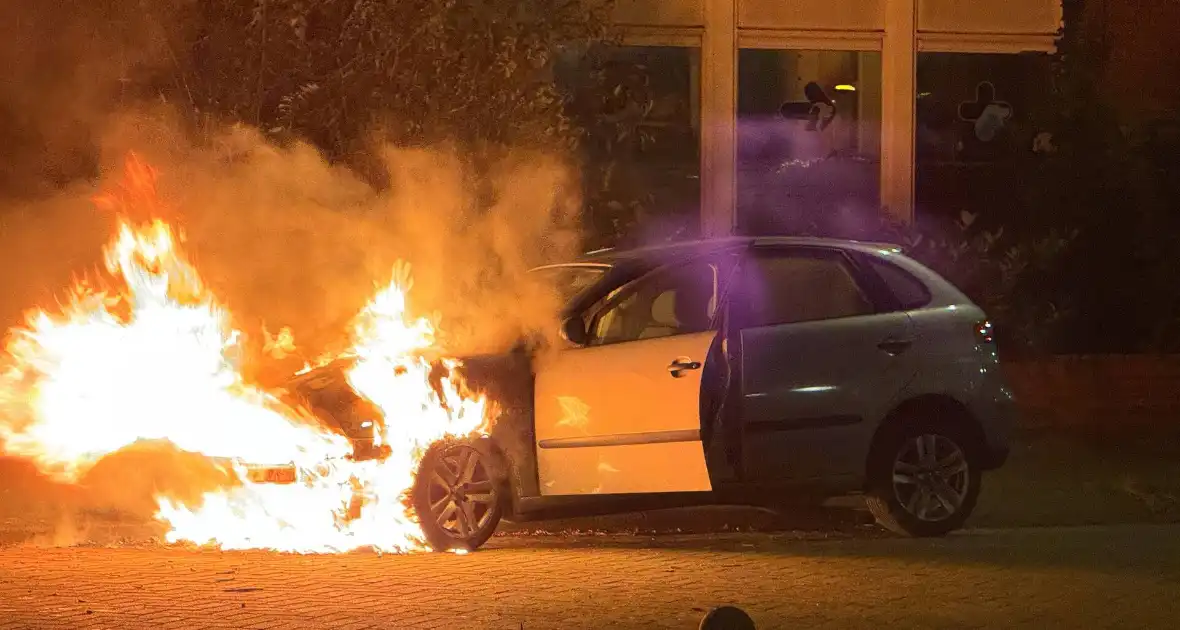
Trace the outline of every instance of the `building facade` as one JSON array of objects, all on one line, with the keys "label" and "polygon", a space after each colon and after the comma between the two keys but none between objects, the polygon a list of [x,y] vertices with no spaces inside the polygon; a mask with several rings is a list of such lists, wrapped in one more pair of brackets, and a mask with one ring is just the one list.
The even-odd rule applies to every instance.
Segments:
[{"label": "building facade", "polygon": [[1022,152],[1038,142],[1031,102],[1045,78],[1045,57],[1054,50],[1062,19],[1060,0],[617,0],[615,19],[624,29],[627,45],[644,51],[653,66],[666,65],[647,81],[650,88],[673,75],[685,76],[683,115],[698,136],[700,231],[710,235],[756,230],[804,205],[857,203],[874,206],[902,221],[911,221],[921,197],[919,172],[924,161],[968,178],[971,164],[987,162],[1018,140]]}]

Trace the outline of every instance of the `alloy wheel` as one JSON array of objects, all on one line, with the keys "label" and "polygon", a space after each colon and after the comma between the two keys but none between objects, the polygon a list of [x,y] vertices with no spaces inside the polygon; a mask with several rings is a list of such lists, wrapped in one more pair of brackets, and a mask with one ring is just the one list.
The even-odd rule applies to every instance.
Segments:
[{"label": "alloy wheel", "polygon": [[427,492],[429,514],[423,517],[432,519],[439,529],[457,541],[466,541],[474,537],[495,518],[495,508],[498,499],[496,487],[480,454],[475,448],[467,445],[457,445],[450,448],[438,458],[431,470]]},{"label": "alloy wheel", "polygon": [[902,443],[893,464],[892,482],[895,495],[902,508],[921,521],[936,522],[951,518],[959,512],[968,493],[970,484],[969,463],[963,448],[944,435],[926,433],[911,438]]}]

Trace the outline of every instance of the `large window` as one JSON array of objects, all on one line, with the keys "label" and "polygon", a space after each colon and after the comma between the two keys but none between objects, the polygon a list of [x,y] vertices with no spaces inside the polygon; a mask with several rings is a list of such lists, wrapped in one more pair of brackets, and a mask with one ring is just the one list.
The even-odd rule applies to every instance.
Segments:
[{"label": "large window", "polygon": [[862,291],[842,254],[836,252],[800,251],[787,253],[764,253],[746,263],[742,277],[742,293],[735,306],[739,311],[743,327],[761,327],[872,314],[874,305]]},{"label": "large window", "polygon": [[1053,151],[1051,136],[1046,133],[1051,112],[1052,75],[1046,54],[922,53],[918,55],[916,109],[916,203],[919,216],[959,218],[964,212],[994,220],[998,224],[1010,223],[1035,210],[1024,193],[1042,188],[1037,184],[1041,161]]},{"label": "large window", "polygon": [[700,68],[699,49],[668,46],[600,46],[585,50],[571,50],[560,61],[554,71],[566,98],[568,115],[586,132],[580,146],[583,159],[583,179],[592,245],[613,244],[619,238],[646,240],[696,236],[700,220]]},{"label": "large window", "polygon": [[879,52],[742,49],[739,56],[738,111],[738,228],[745,233],[788,233],[798,231],[823,213],[832,213],[852,205],[876,210],[880,206],[881,61]]}]

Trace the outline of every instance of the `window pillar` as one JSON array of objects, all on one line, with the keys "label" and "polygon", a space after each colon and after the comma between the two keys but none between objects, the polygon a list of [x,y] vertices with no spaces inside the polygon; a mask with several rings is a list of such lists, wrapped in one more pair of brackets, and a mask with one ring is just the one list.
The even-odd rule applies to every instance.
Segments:
[{"label": "window pillar", "polygon": [[915,117],[916,85],[916,30],[917,0],[885,0],[885,30],[882,47],[882,73],[881,202],[887,216],[896,221],[911,223],[914,217],[915,149],[916,122]]},{"label": "window pillar", "polygon": [[736,225],[736,132],[737,72],[736,0],[704,0],[705,25],[701,54],[701,209],[702,233],[705,237],[732,235]]}]

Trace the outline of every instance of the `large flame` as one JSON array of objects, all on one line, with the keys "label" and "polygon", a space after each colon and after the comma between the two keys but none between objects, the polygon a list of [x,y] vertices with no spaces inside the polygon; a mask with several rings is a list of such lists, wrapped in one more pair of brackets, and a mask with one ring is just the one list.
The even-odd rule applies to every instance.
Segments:
[{"label": "large flame", "polygon": [[[117,289],[104,291],[80,282],[55,314],[39,309],[28,314],[25,325],[10,332],[0,385],[0,449],[29,459],[59,481],[72,482],[102,458],[142,440],[165,440],[180,449],[230,462],[241,482],[208,492],[193,506],[160,495],[158,517],[169,526],[168,539],[232,549],[267,548],[300,552],[342,551],[362,547],[398,552],[424,548],[420,527],[406,505],[418,463],[429,446],[444,437],[474,435],[486,429],[488,404],[451,375],[432,379],[432,369],[440,363],[453,368],[455,361],[430,359],[435,341],[435,324],[407,313],[408,266],[396,268],[392,280],[354,320],[347,383],[383,413],[376,438],[389,448],[389,456],[377,461],[353,461],[349,439],[322,427],[306,412],[243,380],[238,363],[243,353],[228,314],[204,287],[194,267],[185,259],[169,226],[157,218],[137,225],[126,217],[137,211],[158,213],[154,171],[132,155],[121,188],[97,201],[120,214],[117,235],[107,249],[106,267]],[[245,464],[295,465],[298,483],[282,485],[254,483],[246,473]]]}]

